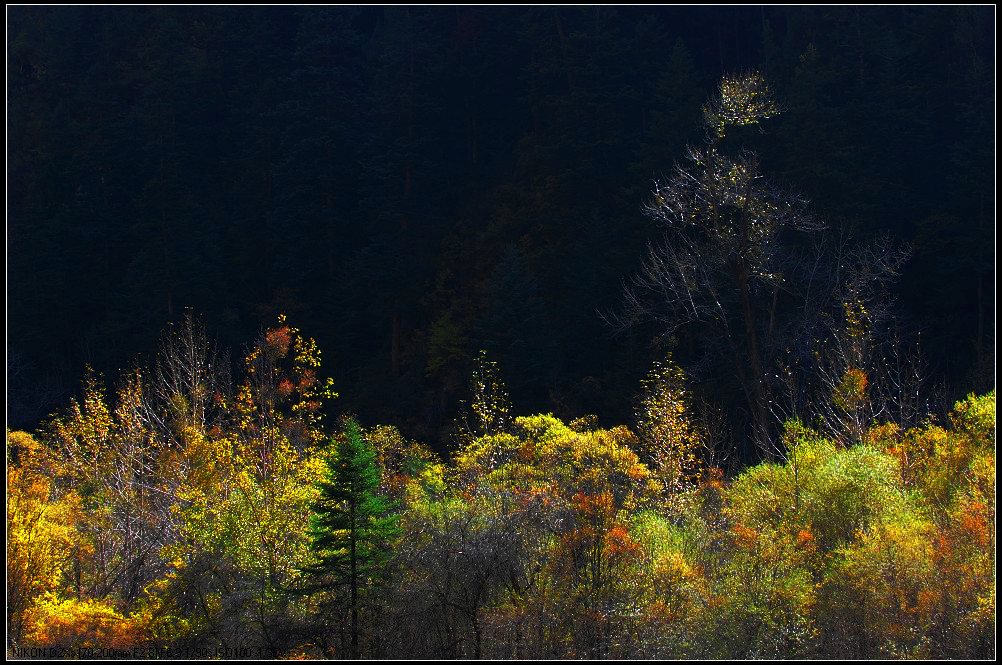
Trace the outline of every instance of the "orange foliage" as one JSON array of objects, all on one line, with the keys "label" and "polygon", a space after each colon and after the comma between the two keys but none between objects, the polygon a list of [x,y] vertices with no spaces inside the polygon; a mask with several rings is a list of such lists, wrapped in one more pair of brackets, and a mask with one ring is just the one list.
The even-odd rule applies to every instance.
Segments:
[{"label": "orange foliage", "polygon": [[606,535],[607,543],[607,550],[610,556],[635,557],[639,556],[641,551],[641,546],[630,535],[626,527],[619,523],[611,528]]},{"label": "orange foliage", "polygon": [[736,545],[742,549],[751,550],[756,547],[760,535],[758,531],[752,528],[737,523],[732,529],[735,539]]},{"label": "orange foliage", "polygon": [[725,477],[722,469],[718,467],[712,467],[707,470],[703,477],[701,485],[703,489],[706,489],[719,491],[724,488],[723,478]]},{"label": "orange foliage", "polygon": [[836,405],[844,411],[851,411],[860,407],[866,401],[866,393],[869,386],[869,381],[865,371],[850,366],[846,371],[835,391],[833,398]]},{"label": "orange foliage", "polygon": [[890,454],[895,454],[890,451],[896,449],[901,437],[901,427],[895,423],[883,423],[871,427],[867,430],[866,437],[866,442],[871,445]]},{"label": "orange foliage", "polygon": [[265,340],[268,346],[275,351],[277,355],[284,357],[288,354],[292,341],[292,331],[288,325],[282,325],[276,328],[270,329],[265,333]]},{"label": "orange foliage", "polygon": [[941,599],[942,595],[939,591],[928,589],[918,591],[914,610],[920,617],[929,617],[934,613]]},{"label": "orange foliage", "polygon": [[614,503],[612,495],[608,492],[604,492],[597,494],[588,494],[579,491],[572,498],[572,506],[583,515],[590,517],[603,517],[611,514],[614,509]]},{"label": "orange foliage", "polygon": [[294,389],[294,385],[291,380],[287,378],[283,378],[279,383],[277,387],[277,391],[282,398],[286,398],[291,395]]},{"label": "orange foliage", "polygon": [[960,526],[964,534],[980,547],[989,547],[993,532],[990,513],[988,508],[984,503],[975,500],[966,502],[962,505],[960,517]]},{"label": "orange foliage", "polygon": [[315,371],[311,369],[303,370],[298,383],[298,387],[301,389],[306,389],[313,386],[317,380],[317,376]]},{"label": "orange foliage", "polygon": [[517,454],[519,461],[526,464],[530,464],[535,460],[537,452],[537,447],[534,441],[530,439],[527,439],[518,450]]}]

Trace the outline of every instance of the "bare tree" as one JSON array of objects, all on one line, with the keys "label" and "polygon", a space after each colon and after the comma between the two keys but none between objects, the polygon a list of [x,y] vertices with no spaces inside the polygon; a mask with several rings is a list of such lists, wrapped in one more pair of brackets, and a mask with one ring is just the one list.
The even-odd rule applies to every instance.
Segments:
[{"label": "bare tree", "polygon": [[906,426],[916,425],[929,412],[921,394],[927,377],[916,334],[908,333],[897,314],[891,289],[912,251],[886,234],[857,243],[846,233],[821,234],[799,265],[805,271],[797,277],[804,291],[799,330],[776,368],[782,388],[770,406],[778,423],[793,419],[812,424],[829,437],[848,445],[860,442],[874,421],[894,421]]},{"label": "bare tree", "polygon": [[140,481],[136,488],[151,515],[155,517],[153,542],[169,542],[176,538],[180,527],[177,514],[169,508],[177,501],[178,490],[190,472],[190,460],[185,451],[194,436],[205,436],[224,416],[223,409],[214,407],[217,401],[222,403],[230,398],[228,362],[209,339],[202,320],[188,309],[180,322],[170,324],[162,334],[157,355],[149,368],[135,368],[124,380],[119,396],[118,417],[123,426],[121,459],[134,460]]},{"label": "bare tree", "polygon": [[788,230],[811,232],[823,227],[808,211],[805,199],[778,189],[762,175],[757,155],[744,149],[731,156],[723,152],[724,141],[736,127],[756,124],[780,113],[762,77],[755,73],[723,78],[717,95],[704,109],[707,137],[703,147],[689,149],[689,165],[677,167],[675,177],[656,183],[654,196],[645,213],[659,224],[663,232],[659,241],[650,244],[640,271],[625,290],[626,308],[619,322],[627,325],[650,319],[664,326],[665,334],[699,323],[704,337],[718,340],[730,361],[744,395],[756,445],[763,454],[771,456],[770,385],[765,372],[773,365],[779,297],[788,287],[782,269],[781,234]]},{"label": "bare tree", "polygon": [[202,320],[189,309],[178,324],[172,323],[162,336],[149,387],[148,415],[154,422],[159,433],[180,446],[185,431],[189,429],[203,433],[208,429],[212,402],[220,391],[227,392],[228,367],[207,335]]}]

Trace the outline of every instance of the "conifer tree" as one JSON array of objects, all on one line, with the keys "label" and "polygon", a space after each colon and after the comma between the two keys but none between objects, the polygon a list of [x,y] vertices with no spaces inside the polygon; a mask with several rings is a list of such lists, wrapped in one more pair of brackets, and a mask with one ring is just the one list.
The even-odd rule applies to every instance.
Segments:
[{"label": "conifer tree", "polygon": [[315,504],[310,526],[311,545],[314,561],[303,569],[311,580],[308,590],[313,593],[332,587],[349,596],[351,653],[352,658],[359,658],[359,611],[364,595],[376,585],[388,559],[390,541],[397,532],[397,516],[391,514],[392,506],[386,498],[378,494],[379,478],[375,448],[363,438],[357,421],[349,419],[345,422],[343,436],[332,442],[326,462],[327,470],[326,479],[319,484],[320,495]]}]

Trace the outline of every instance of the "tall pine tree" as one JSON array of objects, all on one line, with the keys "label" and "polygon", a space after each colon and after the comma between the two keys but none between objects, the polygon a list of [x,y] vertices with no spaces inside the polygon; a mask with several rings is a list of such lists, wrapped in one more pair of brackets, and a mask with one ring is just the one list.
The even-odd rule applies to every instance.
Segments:
[{"label": "tall pine tree", "polygon": [[375,448],[363,437],[357,421],[349,419],[345,423],[343,436],[332,445],[328,458],[326,479],[319,484],[320,495],[314,506],[310,527],[311,545],[314,561],[303,569],[311,581],[307,589],[312,593],[333,589],[338,596],[348,593],[350,614],[350,649],[352,658],[359,658],[359,611],[367,592],[377,585],[389,555],[389,542],[397,532],[397,516],[391,514],[392,506],[386,498],[378,494],[379,476]]}]

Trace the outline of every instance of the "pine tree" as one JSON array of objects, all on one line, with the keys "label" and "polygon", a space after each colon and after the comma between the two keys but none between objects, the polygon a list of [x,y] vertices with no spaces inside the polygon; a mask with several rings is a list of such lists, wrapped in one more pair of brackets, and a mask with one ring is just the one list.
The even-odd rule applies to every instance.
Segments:
[{"label": "pine tree", "polygon": [[358,423],[349,418],[344,425],[344,435],[332,445],[328,458],[326,479],[319,484],[320,496],[314,505],[310,528],[311,546],[315,561],[303,569],[311,580],[310,593],[333,587],[341,592],[347,591],[350,598],[351,658],[359,658],[359,611],[364,595],[376,585],[388,559],[389,551],[388,543],[397,532],[397,516],[391,514],[392,506],[386,498],[378,494],[379,476],[375,449],[362,435]]}]

